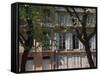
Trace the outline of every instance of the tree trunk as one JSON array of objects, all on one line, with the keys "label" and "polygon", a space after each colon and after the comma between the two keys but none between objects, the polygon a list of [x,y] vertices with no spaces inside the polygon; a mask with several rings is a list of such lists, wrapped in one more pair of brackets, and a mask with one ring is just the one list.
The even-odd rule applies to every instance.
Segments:
[{"label": "tree trunk", "polygon": [[87,56],[88,62],[90,66],[90,68],[96,67],[95,66],[92,58],[92,54],[89,46],[89,42],[85,42],[85,49]]},{"label": "tree trunk", "polygon": [[21,70],[19,71],[24,72],[25,72],[25,70],[27,58],[29,52],[30,51],[25,49],[22,56],[21,63]]}]

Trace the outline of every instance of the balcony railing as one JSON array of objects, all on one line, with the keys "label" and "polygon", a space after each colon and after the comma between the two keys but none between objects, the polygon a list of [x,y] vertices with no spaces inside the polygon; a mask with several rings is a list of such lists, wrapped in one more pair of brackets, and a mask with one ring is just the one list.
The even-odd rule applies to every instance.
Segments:
[{"label": "balcony railing", "polygon": [[[43,52],[33,52],[29,53],[28,57],[29,59],[28,61],[27,59],[26,70],[30,71],[29,70],[31,71],[34,70],[32,71],[39,70],[51,70],[62,69],[66,69],[81,68],[89,68],[89,64],[87,59],[86,52],[83,50],[75,50],[73,51],[58,51],[60,52],[56,51],[49,51],[45,52],[47,51]],[[92,52],[92,57],[95,65],[96,67],[96,50],[92,50],[91,54]],[[21,59],[22,53],[20,53],[20,61]],[[29,68],[30,67],[32,68]]]}]

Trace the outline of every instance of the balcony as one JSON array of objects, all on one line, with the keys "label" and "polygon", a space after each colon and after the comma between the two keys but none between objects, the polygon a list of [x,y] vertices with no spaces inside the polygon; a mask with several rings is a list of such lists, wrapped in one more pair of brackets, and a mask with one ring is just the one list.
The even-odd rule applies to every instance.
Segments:
[{"label": "balcony", "polygon": [[[57,51],[51,51],[37,52],[33,52],[29,53],[28,58],[30,59],[26,61],[28,62],[27,63],[26,67],[30,65],[32,67],[34,68],[29,69],[31,68],[26,68],[26,70],[31,70],[29,71],[34,70],[34,71],[37,70],[51,70],[62,69],[66,69],[81,68],[89,68],[89,64],[87,60],[86,52],[83,50],[75,49],[77,50],[74,50],[70,51],[72,50]],[[96,67],[96,51],[95,49],[90,51],[92,51],[92,54],[93,60],[94,62]],[[20,55],[20,61],[21,59],[22,53],[18,54]]]}]

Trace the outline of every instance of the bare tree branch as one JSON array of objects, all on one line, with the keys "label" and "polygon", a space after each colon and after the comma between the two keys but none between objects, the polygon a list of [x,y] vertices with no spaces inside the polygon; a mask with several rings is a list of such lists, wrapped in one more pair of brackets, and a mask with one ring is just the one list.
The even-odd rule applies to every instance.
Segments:
[{"label": "bare tree branch", "polygon": [[87,38],[87,34],[86,27],[87,23],[88,13],[87,14],[86,9],[84,9],[84,14],[82,20],[82,29],[81,33],[83,34],[85,41]]},{"label": "bare tree branch", "polygon": [[23,45],[21,46],[25,47],[25,45],[22,39],[19,37],[19,42]]},{"label": "bare tree branch", "polygon": [[82,35],[80,34],[78,29],[76,28],[74,28],[77,34],[77,38],[83,43],[84,43],[84,39],[82,39]]},{"label": "bare tree branch", "polygon": [[[81,36],[82,36],[82,33],[79,33],[79,31],[77,27],[75,28],[75,27],[72,28],[76,31],[78,39],[79,38],[80,41],[83,43],[84,43],[84,41]],[[66,9],[69,12],[70,16],[74,16],[71,11],[67,8]],[[79,19],[78,15],[77,16],[79,20],[81,19]],[[74,10],[74,12],[77,12]],[[77,13],[76,13],[77,14]],[[73,24],[74,25],[74,24]]]},{"label": "bare tree branch", "polygon": [[81,24],[82,26],[82,22],[74,8],[72,8],[75,14],[78,19],[78,20]]},{"label": "bare tree branch", "polygon": [[87,40],[91,40],[89,39],[92,38],[96,33],[96,25],[94,29],[94,30],[87,38]]},{"label": "bare tree branch", "polygon": [[25,42],[26,40],[22,34],[20,32],[19,35]]},{"label": "bare tree branch", "polygon": [[89,35],[88,40],[93,37],[96,33],[95,31],[93,32]]},{"label": "bare tree branch", "polygon": [[72,12],[67,8],[64,8],[68,11],[66,12],[69,12],[70,16],[73,16]]}]

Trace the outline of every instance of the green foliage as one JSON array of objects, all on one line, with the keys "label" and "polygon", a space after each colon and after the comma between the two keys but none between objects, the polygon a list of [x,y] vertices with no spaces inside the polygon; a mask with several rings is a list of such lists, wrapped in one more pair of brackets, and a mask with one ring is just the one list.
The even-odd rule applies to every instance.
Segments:
[{"label": "green foliage", "polygon": [[[19,5],[19,17],[20,21],[19,19],[20,26],[22,23],[24,25],[28,23],[24,20],[29,19],[30,20],[30,24],[28,26],[32,27],[28,30],[32,33],[29,35],[33,36],[33,39],[36,39],[37,42],[39,42],[44,46],[46,46],[46,43],[49,43],[48,41],[51,40],[53,40],[54,34],[56,32],[60,32],[58,31],[63,32],[67,32],[68,30],[68,28],[66,27],[61,26],[57,26],[51,29],[49,27],[45,27],[43,28],[41,24],[42,23],[43,23],[45,17],[47,12],[45,11],[45,14],[44,11],[45,9],[50,9],[50,11],[49,11],[51,15],[50,15],[52,18],[53,20],[55,16],[53,15],[55,15],[54,10],[54,8],[53,7],[45,6],[40,6],[26,5]],[[19,30],[27,30],[27,28],[22,28]],[[26,32],[23,32],[19,31],[23,34]],[[49,44],[47,45],[50,46]],[[48,37],[47,35],[48,33]]]},{"label": "green foliage", "polygon": [[[42,28],[41,23],[43,21],[43,17],[45,16],[43,12],[43,8],[44,9],[48,7],[42,7],[41,9],[41,6],[26,5],[25,5],[20,5],[19,8],[19,17],[20,21],[19,19],[20,22],[18,23],[25,25],[23,24],[27,24],[25,21],[25,19],[29,18],[28,19],[30,20],[30,24],[28,26],[32,27],[28,30],[32,33],[29,35],[33,36],[34,39],[37,39],[35,40],[39,42],[42,43],[42,46],[43,44],[44,46],[47,39],[46,34],[47,32],[50,36],[50,30],[47,28]],[[22,28],[19,30],[27,30],[27,28]],[[21,31],[19,32],[23,34],[26,32],[21,32]]]}]

